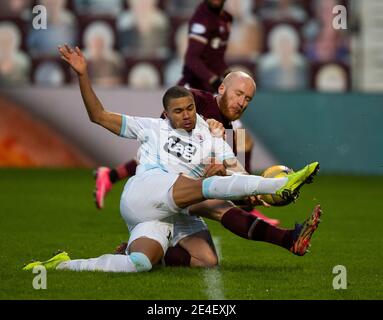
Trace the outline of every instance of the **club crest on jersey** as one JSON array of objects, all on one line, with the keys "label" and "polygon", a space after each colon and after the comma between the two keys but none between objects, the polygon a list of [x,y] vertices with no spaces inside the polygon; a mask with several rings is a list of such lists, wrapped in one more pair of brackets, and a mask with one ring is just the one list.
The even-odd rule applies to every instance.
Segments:
[{"label": "club crest on jersey", "polygon": [[195,136],[198,140],[200,142],[204,141],[204,136],[203,138],[202,134],[198,133],[196,134],[195,135]]},{"label": "club crest on jersey", "polygon": [[197,149],[193,144],[184,142],[180,138],[175,136],[170,136],[172,137],[169,137],[168,141],[164,146],[164,150],[168,153],[176,157],[184,162],[186,162],[190,163],[192,160],[193,155],[196,153]]},{"label": "club crest on jersey", "polygon": [[218,37],[214,38],[210,41],[212,42],[210,43],[212,48],[215,49],[219,49],[221,45],[221,39]]}]

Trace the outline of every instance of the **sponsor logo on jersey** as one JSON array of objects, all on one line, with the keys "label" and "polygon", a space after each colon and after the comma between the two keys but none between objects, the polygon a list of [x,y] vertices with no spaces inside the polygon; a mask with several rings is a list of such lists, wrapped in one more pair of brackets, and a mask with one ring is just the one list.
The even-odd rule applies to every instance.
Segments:
[{"label": "sponsor logo on jersey", "polygon": [[196,132],[195,137],[200,141],[198,142],[203,142],[204,141],[204,137],[201,135],[203,134],[197,133]]},{"label": "sponsor logo on jersey", "polygon": [[193,155],[197,152],[197,147],[190,143],[185,142],[178,137],[174,136],[170,136],[172,137],[169,137],[168,141],[164,146],[164,150],[168,153],[176,157],[184,162],[190,163],[192,160]]}]

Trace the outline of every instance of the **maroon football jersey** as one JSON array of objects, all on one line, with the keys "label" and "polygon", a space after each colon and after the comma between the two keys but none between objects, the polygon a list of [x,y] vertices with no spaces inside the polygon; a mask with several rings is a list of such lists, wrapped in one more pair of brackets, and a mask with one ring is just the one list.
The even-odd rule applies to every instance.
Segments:
[{"label": "maroon football jersey", "polygon": [[204,1],[197,8],[189,23],[189,39],[188,48],[186,53],[182,79],[179,81],[179,85],[188,85],[192,88],[213,92],[215,90],[210,86],[209,81],[213,76],[217,76],[221,77],[227,68],[224,57],[229,37],[232,18],[230,14],[225,11],[218,13],[210,8]]},{"label": "maroon football jersey", "polygon": [[197,113],[201,115],[205,120],[210,119],[214,119],[222,123],[225,129],[233,129],[231,122],[224,117],[220,111],[218,104],[214,95],[208,92],[195,89],[190,89],[194,97],[196,108]]}]

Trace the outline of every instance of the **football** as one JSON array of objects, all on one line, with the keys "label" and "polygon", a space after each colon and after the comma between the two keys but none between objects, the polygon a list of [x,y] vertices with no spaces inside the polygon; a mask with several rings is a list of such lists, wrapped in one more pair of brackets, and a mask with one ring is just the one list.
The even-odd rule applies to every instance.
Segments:
[{"label": "football", "polygon": [[[275,165],[266,169],[262,174],[263,177],[270,178],[278,178],[283,177],[290,173],[294,172],[292,169],[286,166],[282,165]],[[294,199],[286,200],[281,197],[277,195],[262,195],[261,197],[264,201],[272,206],[284,206],[290,204],[293,200]]]}]

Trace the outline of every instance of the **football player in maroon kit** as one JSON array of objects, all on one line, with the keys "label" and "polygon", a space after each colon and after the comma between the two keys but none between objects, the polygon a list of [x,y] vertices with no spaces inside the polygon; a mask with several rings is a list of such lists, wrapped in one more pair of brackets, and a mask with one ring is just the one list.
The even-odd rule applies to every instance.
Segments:
[{"label": "football player in maroon kit", "polygon": [[229,70],[224,58],[229,38],[231,24],[233,19],[231,15],[223,9],[225,0],[205,0],[198,6],[189,23],[189,38],[187,52],[186,52],[182,78],[178,84],[192,88],[203,90],[210,92],[216,92],[222,81],[224,76]]}]

